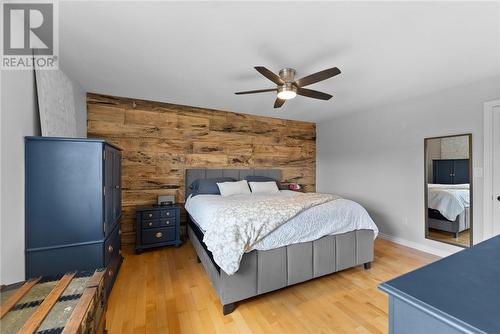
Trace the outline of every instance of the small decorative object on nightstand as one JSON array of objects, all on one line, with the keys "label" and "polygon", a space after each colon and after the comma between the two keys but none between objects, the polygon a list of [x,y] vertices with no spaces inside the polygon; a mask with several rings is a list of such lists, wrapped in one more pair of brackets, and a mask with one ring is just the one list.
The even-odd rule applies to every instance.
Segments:
[{"label": "small decorative object on nightstand", "polygon": [[305,190],[300,184],[296,183],[281,183],[281,190],[289,190],[299,192],[306,192]]},{"label": "small decorative object on nightstand", "polygon": [[288,184],[288,190],[298,191],[302,188],[301,187],[298,183],[292,183]]},{"label": "small decorative object on nightstand", "polygon": [[167,205],[165,206],[154,206],[141,208],[136,211],[136,247],[135,245],[136,254],[140,254],[143,249],[151,248],[170,245],[181,246],[180,233],[180,207],[176,205]]}]

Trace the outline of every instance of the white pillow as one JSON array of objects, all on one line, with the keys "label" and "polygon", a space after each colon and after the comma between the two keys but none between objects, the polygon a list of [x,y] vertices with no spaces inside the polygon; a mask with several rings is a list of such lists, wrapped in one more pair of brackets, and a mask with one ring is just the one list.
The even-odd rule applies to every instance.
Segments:
[{"label": "white pillow", "polygon": [[248,186],[248,182],[245,180],[241,180],[243,181],[231,182],[227,182],[217,183],[217,185],[221,194],[221,196],[225,197],[234,195],[245,194],[251,194],[250,190]]},{"label": "white pillow", "polygon": [[252,193],[275,193],[279,192],[279,190],[275,181],[270,181],[266,182],[249,182],[249,183]]}]

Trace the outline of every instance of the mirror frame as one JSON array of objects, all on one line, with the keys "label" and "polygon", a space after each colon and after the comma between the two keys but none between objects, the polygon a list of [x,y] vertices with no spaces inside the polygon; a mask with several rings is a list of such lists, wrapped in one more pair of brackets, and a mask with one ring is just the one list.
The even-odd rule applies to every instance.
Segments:
[{"label": "mirror frame", "polygon": [[[431,137],[424,138],[424,216],[425,218],[424,235],[426,239],[444,243],[463,248],[468,248],[473,246],[473,211],[474,213],[473,204],[473,166],[472,133],[465,133],[461,134],[451,135]],[[465,246],[455,243],[436,239],[429,236],[428,225],[428,185],[427,178],[428,180],[427,161],[427,150],[428,152],[427,144],[429,140],[436,139],[455,137],[459,137],[462,136],[468,136],[469,152],[469,176],[470,184],[469,188],[470,196],[470,218],[470,235],[469,246]]]}]

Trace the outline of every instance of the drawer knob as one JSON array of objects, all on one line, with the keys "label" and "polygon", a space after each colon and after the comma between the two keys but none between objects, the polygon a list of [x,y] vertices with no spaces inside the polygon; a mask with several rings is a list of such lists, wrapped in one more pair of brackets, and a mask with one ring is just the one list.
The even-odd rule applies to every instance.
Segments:
[{"label": "drawer knob", "polygon": [[169,216],[170,216],[170,212],[167,212],[166,215]]},{"label": "drawer knob", "polygon": [[120,235],[122,234],[121,229],[118,231],[119,236]]},{"label": "drawer knob", "polygon": [[150,218],[154,215],[151,213],[149,213],[148,216]]},{"label": "drawer knob", "polygon": [[149,226],[151,227],[153,224],[152,222],[149,222],[148,225]]},{"label": "drawer knob", "polygon": [[155,235],[156,238],[161,238],[163,234],[161,233],[163,232],[157,232]]},{"label": "drawer knob", "polygon": [[168,219],[166,222],[166,225],[170,225],[170,221]]},{"label": "drawer knob", "polygon": [[110,244],[108,247],[108,251],[109,253],[113,252],[113,248]]}]

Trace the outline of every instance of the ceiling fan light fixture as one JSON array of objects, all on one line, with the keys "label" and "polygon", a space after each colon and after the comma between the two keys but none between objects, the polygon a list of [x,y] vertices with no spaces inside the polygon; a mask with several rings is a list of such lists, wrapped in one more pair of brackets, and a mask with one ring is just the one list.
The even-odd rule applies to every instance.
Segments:
[{"label": "ceiling fan light fixture", "polygon": [[277,97],[280,99],[286,100],[295,98],[297,94],[296,91],[297,90],[295,86],[291,83],[286,83],[283,85],[278,87],[278,92]]}]

